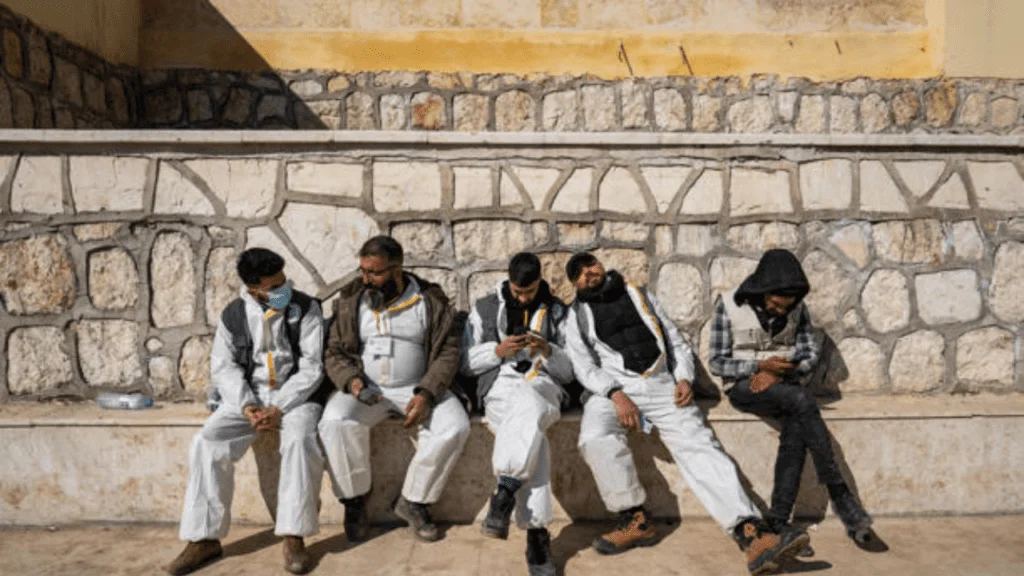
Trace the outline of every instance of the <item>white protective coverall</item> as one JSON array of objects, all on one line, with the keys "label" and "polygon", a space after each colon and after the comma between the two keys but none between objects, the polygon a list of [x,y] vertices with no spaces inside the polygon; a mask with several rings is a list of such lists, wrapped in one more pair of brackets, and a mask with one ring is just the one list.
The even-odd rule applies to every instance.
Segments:
[{"label": "white protective coverall", "polygon": [[[497,304],[496,317],[486,318],[481,317],[482,299],[469,315],[469,341],[464,358],[463,372],[475,377],[497,368],[497,377],[484,399],[485,414],[488,426],[495,436],[492,464],[495,475],[512,477],[524,482],[517,494],[515,517],[517,525],[522,529],[547,527],[553,516],[549,444],[545,431],[560,418],[560,405],[564,392],[562,385],[573,380],[572,364],[564,350],[563,326],[552,326],[552,314],[547,304],[541,304],[525,324],[533,331],[545,336],[551,348],[551,355],[545,359],[541,354],[531,358],[528,349],[521,351],[515,356],[503,359],[495,355],[495,347],[507,337],[507,305],[502,292],[503,281],[496,286]],[[515,371],[515,365],[522,360],[532,361],[532,367],[526,374]],[[486,340],[485,324],[496,325],[497,341]]]},{"label": "white protective coverall", "polygon": [[[652,295],[628,283],[626,290],[643,321],[656,337],[662,355],[647,372],[640,374],[625,368],[622,356],[597,337],[592,309],[587,303],[578,300],[566,321],[567,352],[572,360],[577,378],[586,389],[593,393],[584,406],[579,442],[581,453],[591,469],[606,507],[613,513],[643,505],[647,496],[639,480],[627,442],[625,429],[617,418],[615,404],[607,397],[610,391],[619,386],[659,431],[661,438],[673,456],[687,485],[718,524],[728,533],[743,519],[761,516],[741,486],[736,468],[706,425],[695,402],[679,409],[674,403],[675,384],[681,380],[694,381],[693,354],[673,323]],[[668,366],[670,354],[674,362],[671,373]]]},{"label": "white protective coverall", "polygon": [[[429,319],[418,283],[410,277],[406,289],[398,300],[381,313],[371,309],[369,294],[364,294],[359,306],[359,336],[365,383],[380,389],[384,399],[373,406],[363,403],[350,393],[335,393],[328,402],[319,426],[320,436],[327,454],[334,494],[342,500],[367,494],[372,486],[370,429],[390,416],[403,413],[427,367],[427,331]],[[438,500],[469,435],[469,421],[465,410],[455,394],[446,391],[435,403],[430,417],[419,426],[417,450],[408,467],[402,493],[407,501],[431,505]]]},{"label": "white protective coverall", "polygon": [[[218,325],[211,355],[211,378],[224,400],[194,437],[190,448],[190,470],[178,537],[185,541],[224,538],[228,532],[234,485],[234,465],[259,435],[241,411],[249,403],[259,407],[275,406],[281,410],[280,449],[281,460],[277,503],[275,535],[307,537],[319,532],[317,505],[323,473],[323,457],[317,441],[317,424],[323,408],[308,400],[323,380],[323,332],[321,308],[314,300],[304,318],[294,301],[281,312],[264,310],[258,302],[243,289],[241,294],[253,344],[254,367],[251,386],[244,379],[244,369],[235,362],[231,335],[223,322]],[[293,358],[284,322],[300,322],[300,359]],[[288,377],[296,361],[300,364],[296,373]],[[270,387],[272,369],[275,385]]]}]

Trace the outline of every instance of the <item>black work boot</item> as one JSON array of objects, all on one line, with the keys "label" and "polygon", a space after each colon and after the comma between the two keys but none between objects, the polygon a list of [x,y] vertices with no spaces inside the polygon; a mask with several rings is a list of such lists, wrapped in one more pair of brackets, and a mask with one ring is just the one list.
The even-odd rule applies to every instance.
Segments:
[{"label": "black work boot", "polygon": [[748,569],[751,574],[763,574],[776,570],[783,561],[796,555],[809,543],[809,537],[805,532],[793,529],[781,534],[774,532],[768,524],[759,518],[750,518],[739,524],[734,530],[734,536],[746,553]]},{"label": "black work boot", "polygon": [[[782,518],[774,516],[770,514],[763,519],[773,533],[782,535],[789,532],[803,532],[801,530]],[[814,557],[814,550],[808,543],[801,551],[797,553],[797,557]]]},{"label": "black work boot", "polygon": [[546,528],[530,528],[527,533],[527,544],[526,557],[530,576],[557,576],[557,570],[553,562],[551,554],[550,534]]},{"label": "black work boot", "polygon": [[365,541],[369,529],[369,525],[365,507],[365,496],[358,496],[353,498],[340,500],[345,507],[344,528],[346,536],[349,542],[353,543],[357,543]]},{"label": "black work boot", "polygon": [[834,511],[839,517],[849,533],[854,533],[866,531],[871,525],[873,521],[871,517],[864,509],[850,490],[844,486],[843,489],[835,490],[835,494],[832,498],[832,506]]},{"label": "black work boot", "polygon": [[417,539],[427,542],[433,542],[439,539],[439,531],[436,525],[431,521],[427,504],[411,502],[400,496],[395,505],[394,510],[394,514],[404,521],[407,522],[411,531]]},{"label": "black work boot", "polygon": [[510,520],[515,504],[515,497],[506,490],[500,488],[491,496],[489,510],[487,515],[483,521],[481,528],[482,533],[487,537],[499,539],[507,539],[509,532]]}]

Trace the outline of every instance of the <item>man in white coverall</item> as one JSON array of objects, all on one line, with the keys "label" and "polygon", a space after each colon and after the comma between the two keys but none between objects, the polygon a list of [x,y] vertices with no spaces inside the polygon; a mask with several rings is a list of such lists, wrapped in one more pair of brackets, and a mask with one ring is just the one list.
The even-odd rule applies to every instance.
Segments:
[{"label": "man in white coverall", "polygon": [[488,537],[504,539],[508,537],[510,518],[515,508],[518,527],[527,530],[527,563],[531,576],[554,576],[556,570],[551,559],[550,536],[546,528],[552,520],[553,497],[551,488],[550,455],[546,430],[559,419],[564,384],[573,380],[572,366],[562,347],[564,340],[561,330],[567,311],[565,305],[551,294],[548,283],[541,278],[541,263],[536,255],[524,252],[516,255],[510,261],[507,280],[499,282],[493,293],[477,301],[470,314],[467,329],[463,373],[478,377],[477,393],[484,407],[488,424],[495,436],[492,464],[498,483],[481,530]]},{"label": "man in white coverall", "polygon": [[186,574],[222,555],[220,540],[228,533],[234,484],[234,466],[260,433],[279,431],[281,460],[275,534],[284,538],[285,570],[300,575],[313,566],[302,539],[318,533],[318,500],[324,463],[317,440],[317,424],[323,408],[310,400],[323,378],[322,354],[323,344],[322,315],[318,301],[292,288],[284,273],[284,259],[270,250],[254,248],[241,253],[236,268],[245,285],[240,296],[224,310],[215,335],[211,357],[211,384],[219,390],[222,402],[193,439],[190,451],[190,469],[179,533],[180,538],[188,543],[184,551],[166,568],[173,575]]},{"label": "man in white coverall", "polygon": [[625,433],[653,425],[672,454],[689,488],[724,530],[732,533],[746,552],[749,572],[759,574],[776,569],[781,559],[797,554],[809,540],[805,533],[794,531],[780,535],[771,531],[742,488],[734,464],[722,450],[692,399],[693,353],[651,293],[625,281],[617,271],[606,272],[600,261],[590,253],[576,253],[566,265],[566,273],[578,291],[566,323],[567,351],[573,363],[576,377],[591,395],[585,402],[579,440],[580,451],[591,469],[606,508],[621,515],[617,528],[595,540],[593,547],[601,554],[616,554],[637,546],[649,546],[655,543],[655,530],[643,505],[647,496],[638,478]]},{"label": "man in white coverall", "polygon": [[327,457],[334,493],[345,506],[345,533],[350,542],[365,540],[368,528],[364,499],[371,488],[370,429],[395,412],[403,417],[405,428],[418,427],[418,447],[407,471],[402,491],[393,512],[407,523],[415,537],[426,542],[439,539],[439,531],[430,518],[428,506],[438,500],[469,435],[469,420],[464,406],[449,389],[459,367],[461,331],[455,326],[455,313],[441,287],[404,271],[402,245],[388,235],[369,239],[358,252],[361,277],[342,288],[334,309],[334,318],[325,355],[325,370],[338,389],[328,402],[318,429]]}]

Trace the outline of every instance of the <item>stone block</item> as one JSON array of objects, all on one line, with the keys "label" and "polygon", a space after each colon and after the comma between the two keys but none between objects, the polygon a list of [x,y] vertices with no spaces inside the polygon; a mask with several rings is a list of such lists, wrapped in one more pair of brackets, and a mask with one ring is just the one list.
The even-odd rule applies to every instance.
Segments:
[{"label": "stone block", "polygon": [[257,107],[256,118],[257,122],[263,122],[269,120],[283,122],[287,122],[287,108],[288,100],[286,96],[272,94],[268,94],[261,97]]},{"label": "stone block", "polygon": [[[471,306],[480,299],[494,292],[497,287],[498,283],[508,279],[508,275],[506,271],[486,271],[473,273],[469,278],[468,285],[468,301]],[[546,279],[551,280],[545,276]]]},{"label": "stone block", "polygon": [[687,129],[687,115],[686,104],[681,93],[677,89],[665,88],[654,91],[654,116],[656,129],[662,131],[683,131]]},{"label": "stone block", "polygon": [[715,227],[706,225],[687,225],[679,225],[676,237],[676,246],[675,251],[682,255],[697,257],[702,257],[709,253],[715,246]]},{"label": "stone block", "polygon": [[231,89],[227,102],[224,107],[223,114],[223,119],[228,122],[241,126],[248,126],[250,123],[250,118],[254,102],[256,98],[253,92],[246,88],[237,87]]},{"label": "stone block", "polygon": [[345,127],[349,130],[372,130],[376,128],[374,109],[374,101],[371,95],[361,92],[354,92],[346,97],[345,103],[346,117],[346,122]]},{"label": "stone block", "polygon": [[896,169],[909,191],[917,198],[924,196],[935,185],[945,169],[946,165],[945,161],[915,161],[913,162],[898,162],[894,164]]},{"label": "stone block", "polygon": [[648,261],[645,253],[641,250],[614,248],[602,248],[593,251],[594,256],[602,262],[607,270],[617,270],[622,274],[626,281],[631,282],[639,286],[644,286],[648,284]]},{"label": "stone block", "polygon": [[138,351],[139,341],[139,328],[137,322],[122,320],[82,320],[76,324],[78,357],[84,379],[89,386],[119,389],[130,389],[136,387],[143,375]]},{"label": "stone block", "polygon": [[853,133],[857,131],[857,100],[853,98],[844,96],[832,96],[830,99],[830,132],[835,133]]},{"label": "stone block", "polygon": [[864,133],[878,133],[886,131],[892,125],[892,115],[884,98],[878,94],[873,93],[868,95],[861,101],[860,110],[861,120]]},{"label": "stone block", "polygon": [[977,272],[973,270],[955,270],[929,274],[921,274],[915,278],[918,312],[923,321],[929,325],[939,325],[972,321],[980,317],[982,310],[982,299],[980,291]]},{"label": "stone block", "polygon": [[172,395],[177,389],[174,376],[175,370],[173,361],[169,358],[161,356],[151,357],[148,363],[149,385],[151,391],[154,397],[159,398],[166,398]]},{"label": "stone block", "polygon": [[130,254],[122,248],[114,248],[90,254],[88,261],[88,285],[90,300],[96,308],[104,310],[118,310],[135,307],[138,302],[139,278],[136,265]]},{"label": "stone block", "polygon": [[7,346],[7,388],[12,395],[34,395],[54,391],[73,380],[74,375],[71,361],[63,331],[57,327],[47,326],[16,328],[10,334]]},{"label": "stone block", "polygon": [[579,109],[576,92],[572,90],[566,90],[545,95],[542,102],[543,112],[542,122],[545,131],[573,131],[579,129]]},{"label": "stone block", "polygon": [[45,36],[42,32],[30,31],[28,38],[28,76],[31,81],[43,86],[47,86],[51,85],[52,73],[51,55],[47,44],[47,40]]},{"label": "stone block", "polygon": [[[330,101],[326,100],[301,103],[297,103],[295,107],[296,120],[299,128],[338,130],[342,128],[342,122],[343,114],[341,101]],[[372,110],[370,120],[372,127]]]},{"label": "stone block", "polygon": [[893,392],[901,393],[927,392],[940,388],[943,384],[945,369],[944,353],[946,343],[941,335],[933,331],[921,330],[903,337],[896,342],[889,365],[889,371]]},{"label": "stone block", "polygon": [[242,282],[237,273],[237,254],[235,249],[230,247],[219,247],[211,250],[206,264],[205,277],[205,303],[206,321],[209,326],[217,326],[223,310],[235,299],[239,296]]},{"label": "stone block", "polygon": [[8,28],[3,28],[3,44],[4,66],[8,74],[14,78],[21,78],[24,72],[24,59],[21,39],[14,31]]},{"label": "stone block", "polygon": [[980,260],[984,257],[986,252],[985,243],[974,221],[962,221],[954,223],[947,236],[947,244],[950,240],[953,245],[953,249],[955,257],[966,261],[976,261]]},{"label": "stone block", "polygon": [[189,121],[193,123],[208,121],[213,119],[213,106],[208,93],[203,90],[190,90],[187,94],[186,101],[187,99],[188,115]]},{"label": "stone block", "polygon": [[[698,132],[716,132],[721,128],[720,117],[723,101],[721,97],[700,94],[694,97],[693,104],[693,131]],[[753,121],[757,117],[758,111],[737,111],[737,117],[735,121],[730,118],[730,124],[734,131],[741,131],[736,128],[740,123]],[[735,106],[730,111],[731,116]],[[755,107],[751,103],[748,107]]]},{"label": "stone block", "polygon": [[467,131],[471,132],[486,131],[488,126],[488,97],[474,94],[459,94],[454,97],[453,107],[455,130],[460,131]]},{"label": "stone block", "polygon": [[536,168],[517,166],[512,169],[524,188],[533,205],[534,209],[541,210],[544,206],[544,201],[561,174],[561,171],[549,168]]},{"label": "stone block", "polygon": [[71,156],[70,161],[70,179],[73,196],[77,212],[132,211],[141,211],[143,207],[143,199],[150,160],[145,158],[97,156]]},{"label": "stone block", "polygon": [[910,210],[902,193],[882,163],[878,161],[861,161],[860,166],[860,185],[861,189],[860,208],[864,212],[883,213],[906,213]]},{"label": "stone block", "polygon": [[80,108],[83,104],[80,73],[76,65],[61,58],[54,58],[55,67],[54,90],[56,95],[61,101],[72,104]]},{"label": "stone block", "polygon": [[0,128],[14,128],[13,105],[12,98],[10,90],[6,82],[0,82]]},{"label": "stone block", "polygon": [[1011,332],[995,326],[974,330],[959,337],[956,344],[956,377],[959,382],[967,384],[970,390],[987,389],[1008,391],[1014,389],[1015,335]]},{"label": "stone block", "polygon": [[658,288],[656,294],[659,302],[673,322],[680,326],[689,326],[704,319],[706,308],[704,298],[706,292],[703,279],[699,270],[692,265],[680,263],[669,263],[662,266],[659,273]]},{"label": "stone block", "polygon": [[876,332],[887,333],[905,328],[909,323],[911,310],[909,289],[905,276],[897,270],[881,269],[872,273],[861,294],[861,304],[868,326]]},{"label": "stone block", "polygon": [[327,91],[331,93],[338,93],[347,90],[351,85],[350,79],[343,75],[337,75],[330,79],[327,84]]},{"label": "stone block", "polygon": [[588,246],[594,243],[596,239],[596,230],[594,224],[569,222],[563,223],[559,222],[557,225],[559,244],[564,247],[571,247],[575,248]]},{"label": "stone block", "polygon": [[903,128],[907,127],[920,115],[921,103],[919,95],[914,91],[909,90],[900,93],[893,97],[892,103],[892,107],[895,123],[898,127]]},{"label": "stone block", "polygon": [[716,257],[711,264],[710,273],[712,298],[722,293],[735,289],[749,276],[753,273],[756,268],[758,261],[750,258]]},{"label": "stone block", "polygon": [[488,207],[493,204],[492,188],[493,184],[492,170],[488,168],[466,167],[453,167],[455,186],[454,209],[463,209]]},{"label": "stone block", "polygon": [[73,306],[76,296],[76,283],[74,265],[66,241],[58,234],[46,234],[0,244],[0,295],[8,313],[15,315],[54,314],[68,310]]},{"label": "stone block", "polygon": [[1013,127],[1017,124],[1019,117],[1019,106],[1017,100],[1009,98],[997,98],[991,102],[991,123],[993,128],[998,129],[1004,129]]},{"label": "stone block", "polygon": [[269,215],[274,203],[279,164],[277,160],[261,159],[246,159],[232,160],[210,159],[190,161],[186,164],[208,184],[213,193],[224,203],[227,216],[237,218],[256,218]]},{"label": "stone block", "polygon": [[18,166],[11,190],[11,208],[13,212],[23,212],[45,214],[58,214],[63,212],[63,189],[62,162],[59,157],[45,156],[24,156]]},{"label": "stone block", "polygon": [[575,290],[566,277],[565,266],[573,254],[569,252],[549,252],[538,255],[541,261],[542,267],[542,277],[547,280],[551,288],[553,294],[565,302],[571,302],[575,297]]},{"label": "stone block", "polygon": [[646,242],[649,236],[649,228],[646,224],[635,222],[606,221],[602,224],[601,236],[603,238],[619,242],[629,242],[633,243]]},{"label": "stone block", "polygon": [[590,211],[590,203],[594,174],[594,168],[577,168],[566,182],[561,187],[552,204],[551,211],[567,213],[586,213]]},{"label": "stone block", "polygon": [[12,86],[13,115],[13,127],[27,129],[35,127],[35,106],[31,95],[24,90],[16,86]]},{"label": "stone block", "polygon": [[491,260],[505,262],[511,255],[523,250],[527,247],[526,225],[516,220],[470,220],[472,221],[456,222],[453,226],[454,247],[456,259],[463,262],[479,260]]},{"label": "stone block", "polygon": [[286,206],[279,219],[282,228],[294,244],[299,253],[304,255],[327,283],[341,279],[354,271],[358,263],[357,253],[364,242],[379,233],[378,225],[370,216],[356,208],[345,208],[292,202]]},{"label": "stone block", "polygon": [[499,205],[503,207],[512,207],[522,211],[524,204],[524,197],[519,187],[513,182],[512,178],[507,171],[502,170],[498,172],[499,180]]},{"label": "stone block", "polygon": [[995,255],[992,277],[988,290],[989,308],[996,317],[1003,321],[1017,324],[1024,323],[1024,298],[1021,298],[1021,288],[1024,284],[1024,243],[1016,242],[1006,242],[999,247]]},{"label": "stone block", "polygon": [[391,89],[398,88],[408,88],[418,85],[422,79],[422,75],[417,72],[396,70],[398,71],[385,71],[376,73],[373,77],[373,85],[379,88]]},{"label": "stone block", "polygon": [[959,115],[959,124],[970,127],[977,127],[981,126],[985,123],[988,100],[987,94],[980,92],[971,92],[965,99]]},{"label": "stone block", "polygon": [[795,127],[796,132],[801,133],[824,133],[826,128],[825,119],[825,99],[821,96],[813,95],[815,96],[801,96],[799,103],[800,108]]},{"label": "stone block", "polygon": [[551,240],[550,227],[547,221],[536,221],[531,223],[531,230],[533,237],[533,244],[536,246],[540,246],[548,244]]},{"label": "stone block", "polygon": [[535,130],[535,105],[531,96],[527,92],[516,90],[498,95],[495,101],[495,120],[496,130],[500,132],[529,132]]},{"label": "stone block", "polygon": [[393,225],[391,229],[391,236],[397,240],[403,247],[406,257],[420,260],[437,261],[446,259],[451,256],[445,246],[445,232],[443,227],[440,223],[428,222],[407,222]]},{"label": "stone block", "polygon": [[196,302],[195,256],[192,245],[188,237],[178,232],[161,233],[154,243],[150,259],[150,284],[152,288],[151,309],[151,318],[154,326],[158,328],[166,328],[189,325],[194,321]]},{"label": "stone block", "polygon": [[979,208],[986,209],[1013,211],[1019,211],[1024,210],[1024,181],[1016,167],[1011,162],[970,162],[967,167],[976,192]]},{"label": "stone block", "polygon": [[267,227],[253,227],[246,231],[245,249],[258,247],[270,249],[282,256],[285,260],[284,274],[293,282],[294,288],[309,294],[318,294],[320,290],[320,285],[313,277],[309,270],[305,268],[303,264],[296,259],[291,251],[276,233]]},{"label": "stone block", "polygon": [[79,242],[86,242],[111,238],[119,234],[125,227],[125,223],[115,222],[105,222],[107,223],[86,224],[75,226],[73,230],[74,235]]},{"label": "stone block", "polygon": [[386,212],[431,210],[440,208],[442,198],[440,169],[437,164],[428,162],[378,162],[373,163],[373,203],[377,211]]},{"label": "stone block", "polygon": [[954,173],[944,185],[943,183],[932,197],[928,204],[933,207],[942,208],[966,210],[970,208],[967,191],[959,174]]},{"label": "stone block", "polygon": [[870,225],[865,223],[847,225],[834,232],[829,238],[830,242],[838,248],[859,268],[864,269],[870,262]]},{"label": "stone block", "polygon": [[800,164],[800,192],[804,210],[839,210],[846,209],[850,206],[852,195],[852,169],[849,160],[831,159]]},{"label": "stone block", "polygon": [[445,100],[438,94],[423,92],[413,95],[411,102],[412,120],[413,128],[428,130],[436,130],[445,129],[447,125]]},{"label": "stone block", "polygon": [[103,80],[91,74],[85,73],[83,76],[83,87],[86,106],[96,112],[101,114],[106,113],[107,109],[106,102],[106,88]]},{"label": "stone block", "polygon": [[364,168],[363,164],[346,163],[296,162],[287,164],[286,173],[286,180],[288,189],[295,192],[300,192],[350,198],[361,198],[363,191],[363,172]]},{"label": "stone block", "polygon": [[159,169],[154,204],[154,213],[162,214],[215,215],[215,209],[204,193],[194,184],[170,164],[162,162]]},{"label": "stone block", "polygon": [[584,118],[584,128],[588,131],[610,131],[616,128],[615,90],[613,86],[597,85],[589,85],[581,88]]},{"label": "stone block", "polygon": [[872,392],[881,389],[886,381],[886,375],[885,356],[878,344],[871,340],[862,338],[848,338],[843,340],[837,345],[838,353],[847,367],[849,374],[846,380],[842,382],[841,387],[842,392]]},{"label": "stone block", "polygon": [[404,270],[416,275],[425,280],[440,285],[446,295],[451,301],[453,305],[459,305],[460,291],[458,278],[455,273],[447,269],[423,267],[405,267]]},{"label": "stone block", "polygon": [[893,221],[876,223],[872,229],[872,240],[877,257],[883,261],[910,264],[937,264],[944,260],[944,240],[941,226],[938,220],[914,220],[912,221]]},{"label": "stone block", "polygon": [[658,213],[665,213],[677,195],[693,169],[685,166],[646,166],[640,168],[641,173],[653,195],[658,208]]},{"label": "stone block", "polygon": [[185,391],[195,398],[205,398],[210,384],[210,359],[212,350],[213,340],[210,336],[191,337],[184,345],[179,360],[178,374]]},{"label": "stone block", "polygon": [[643,194],[638,183],[628,169],[620,167],[612,167],[601,181],[599,192],[599,210],[637,214],[643,214],[647,212],[647,205]]},{"label": "stone block", "polygon": [[735,249],[741,252],[754,253],[758,255],[770,249],[777,248],[783,248],[796,251],[800,243],[799,231],[796,225],[782,222],[772,222],[768,223],[753,223],[745,225],[732,226],[728,232],[728,243]]},{"label": "stone block", "polygon": [[703,215],[720,214],[722,206],[724,193],[724,172],[720,170],[705,170],[686,193],[680,211],[680,215]]},{"label": "stone block", "polygon": [[757,96],[750,99],[737,102],[730,107],[727,114],[730,132],[739,133],[758,133],[770,131],[775,121],[775,113],[770,98],[766,96]]},{"label": "stone block", "polygon": [[[289,84],[289,89],[291,93],[297,96],[301,99],[305,99],[310,97],[320,95],[323,91],[323,85],[319,80],[313,79],[302,80],[294,81]],[[293,11],[290,7],[286,12]]]},{"label": "stone block", "polygon": [[748,215],[761,214],[792,213],[793,208],[790,193],[790,174],[786,171],[765,171],[747,168],[733,168],[730,191],[731,195],[730,204],[731,214],[735,217]]},{"label": "stone block", "polygon": [[944,128],[951,125],[959,101],[956,86],[953,82],[946,82],[929,90],[925,95],[925,117],[929,126],[933,128]]},{"label": "stone block", "polygon": [[812,288],[805,301],[815,323],[820,326],[826,326],[837,322],[845,311],[845,306],[856,287],[856,282],[844,269],[822,251],[813,251],[803,259],[803,267]]},{"label": "stone block", "polygon": [[649,90],[645,84],[633,79],[626,79],[619,83],[622,112],[622,128],[629,129],[646,128],[650,125],[648,113],[648,98]]}]

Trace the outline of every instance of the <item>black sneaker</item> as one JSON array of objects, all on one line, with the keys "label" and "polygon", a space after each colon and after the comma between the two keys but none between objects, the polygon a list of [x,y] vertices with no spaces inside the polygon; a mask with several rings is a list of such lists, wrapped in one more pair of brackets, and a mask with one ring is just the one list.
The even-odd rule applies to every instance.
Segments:
[{"label": "black sneaker", "polygon": [[873,521],[871,516],[864,510],[851,491],[846,491],[831,501],[834,512],[839,516],[846,529],[850,532],[862,532],[867,530],[871,525]]},{"label": "black sneaker", "polygon": [[550,534],[546,529],[542,528],[536,529],[529,529],[527,533],[527,544],[526,557],[530,576],[557,576],[557,570],[552,560],[550,540]]},{"label": "black sneaker", "polygon": [[436,525],[431,521],[427,504],[416,503],[411,502],[400,496],[395,505],[393,511],[395,515],[404,521],[407,522],[411,531],[417,539],[427,542],[433,542],[439,540],[439,531]]},{"label": "black sneaker", "polygon": [[353,543],[357,543],[365,541],[369,530],[369,525],[365,507],[365,496],[359,496],[354,498],[340,500],[345,507],[344,528],[346,536],[349,542]]},{"label": "black sneaker", "polygon": [[503,539],[507,539],[509,531],[510,520],[515,504],[515,496],[504,489],[498,488],[494,495],[490,498],[490,505],[488,513],[481,526],[481,530],[484,535],[491,538]]},{"label": "black sneaker", "polygon": [[[785,520],[768,515],[763,519],[771,531],[780,535],[791,532],[802,533],[802,530],[794,526]],[[813,557],[815,553],[809,543],[801,551],[796,554],[797,557],[806,558]]]}]

